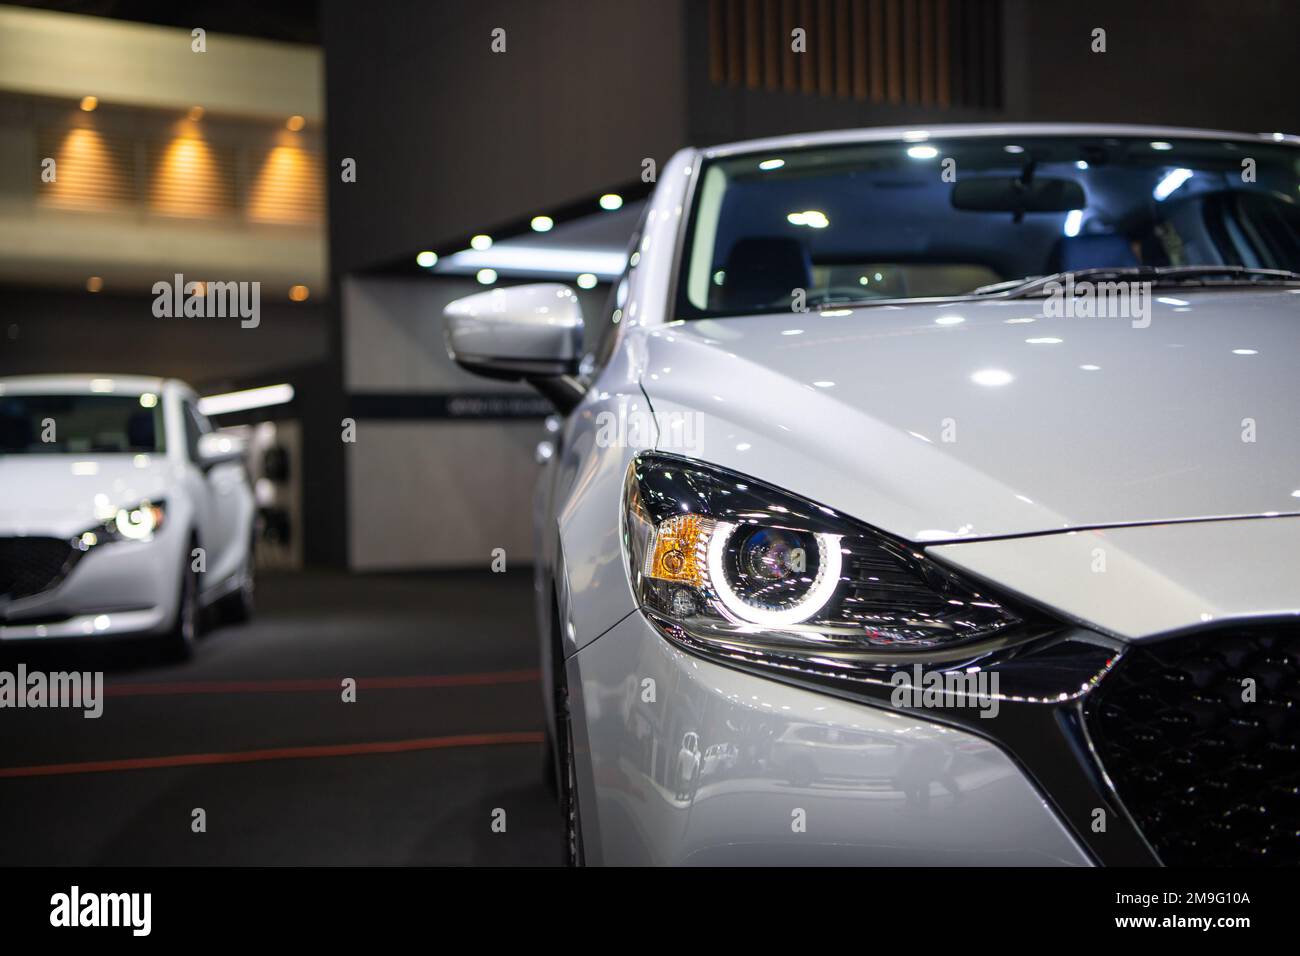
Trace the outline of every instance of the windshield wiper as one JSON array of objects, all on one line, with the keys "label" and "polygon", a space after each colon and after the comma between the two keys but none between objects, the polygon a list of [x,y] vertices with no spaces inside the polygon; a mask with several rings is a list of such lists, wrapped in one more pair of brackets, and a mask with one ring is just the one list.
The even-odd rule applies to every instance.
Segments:
[{"label": "windshield wiper", "polygon": [[1029,297],[1043,292],[1044,287],[1052,283],[1063,284],[1068,279],[1075,281],[1121,281],[1150,282],[1155,285],[1219,287],[1236,285],[1293,284],[1300,282],[1300,271],[1255,268],[1237,265],[1199,265],[1193,266],[1159,267],[1142,266],[1132,267],[1102,267],[1058,272],[1053,274],[1003,282],[978,288],[971,294],[1014,298]]}]

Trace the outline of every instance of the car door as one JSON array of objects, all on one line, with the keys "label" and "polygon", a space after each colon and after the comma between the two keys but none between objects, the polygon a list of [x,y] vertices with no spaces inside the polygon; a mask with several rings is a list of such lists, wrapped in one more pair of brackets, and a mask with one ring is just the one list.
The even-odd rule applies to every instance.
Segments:
[{"label": "car door", "polygon": [[182,402],[188,456],[200,479],[193,485],[197,494],[194,503],[196,525],[200,542],[206,553],[205,588],[219,584],[237,570],[240,557],[237,545],[242,538],[238,491],[244,479],[242,463],[229,462],[203,468],[198,453],[199,439],[214,430],[207,418],[201,414],[189,399]]}]

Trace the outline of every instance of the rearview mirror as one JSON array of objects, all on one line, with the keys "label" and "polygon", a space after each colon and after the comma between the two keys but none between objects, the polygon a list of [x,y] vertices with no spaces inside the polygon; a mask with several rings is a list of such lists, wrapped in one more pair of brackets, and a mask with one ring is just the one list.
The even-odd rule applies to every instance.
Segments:
[{"label": "rearview mirror", "polygon": [[1035,178],[1028,182],[1012,177],[982,177],[960,179],[951,192],[951,203],[954,208],[967,211],[992,212],[1065,212],[1086,207],[1087,201],[1082,185],[1072,180],[1055,178]]},{"label": "rearview mirror", "polygon": [[244,441],[237,437],[217,432],[201,434],[197,442],[198,466],[205,470],[220,464],[242,460],[246,450]]},{"label": "rearview mirror", "polygon": [[466,370],[488,378],[528,381],[565,411],[572,407],[582,392],[568,376],[576,372],[582,353],[583,319],[576,293],[560,283],[538,283],[497,289],[454,300],[444,308],[449,357]]}]

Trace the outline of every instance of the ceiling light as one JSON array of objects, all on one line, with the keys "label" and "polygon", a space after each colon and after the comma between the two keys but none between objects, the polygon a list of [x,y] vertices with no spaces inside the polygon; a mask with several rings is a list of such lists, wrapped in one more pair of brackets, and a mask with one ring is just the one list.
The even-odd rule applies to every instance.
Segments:
[{"label": "ceiling light", "polygon": [[476,279],[480,284],[489,285],[495,283],[498,277],[497,273],[494,269],[488,268],[482,268],[476,274]]},{"label": "ceiling light", "polygon": [[198,409],[205,417],[283,404],[292,400],[295,394],[293,386],[289,384],[279,384],[202,397],[198,401]]},{"label": "ceiling light", "polygon": [[533,231],[541,233],[550,231],[554,225],[554,221],[550,216],[540,215],[532,218],[530,225]]},{"label": "ceiling light", "polygon": [[927,145],[919,145],[908,148],[907,155],[912,158],[921,160],[932,159],[938,156],[938,152],[937,148]]},{"label": "ceiling light", "polygon": [[607,211],[614,211],[620,209],[623,204],[623,200],[620,195],[612,193],[608,193],[601,196],[599,200],[599,204],[601,208]]},{"label": "ceiling light", "polygon": [[432,251],[425,250],[418,253],[416,259],[417,265],[426,268],[430,268],[437,264],[438,260],[437,254]]},{"label": "ceiling light", "polygon": [[470,243],[471,247],[475,250],[482,251],[486,250],[492,247],[493,241],[490,236],[483,234],[479,234],[472,237]]},{"label": "ceiling light", "polygon": [[785,165],[785,159],[774,158],[761,161],[758,165],[759,170],[769,171],[781,168]]},{"label": "ceiling light", "polygon": [[579,287],[583,289],[592,289],[597,285],[598,279],[593,273],[583,273],[578,275],[576,281]]},{"label": "ceiling light", "polygon": [[295,114],[289,117],[286,123],[286,128],[293,132],[301,131],[305,125],[305,120],[303,116]]},{"label": "ceiling light", "polygon": [[98,102],[97,97],[92,95],[88,95],[81,98],[80,105],[81,110],[88,112],[95,110],[97,108]]}]

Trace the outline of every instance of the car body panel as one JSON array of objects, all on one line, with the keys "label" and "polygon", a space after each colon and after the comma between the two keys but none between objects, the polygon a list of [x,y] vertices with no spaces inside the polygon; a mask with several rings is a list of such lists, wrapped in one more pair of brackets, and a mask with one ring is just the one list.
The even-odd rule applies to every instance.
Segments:
[{"label": "car body panel", "polygon": [[[891,710],[814,693],[706,661],[673,647],[639,613],[629,617],[569,660],[570,688],[582,688],[574,703],[581,821],[586,862],[615,865],[780,865],[803,864],[890,865],[1090,865],[1090,859],[1014,763],[1000,748],[975,734]],[[736,753],[730,768],[717,761],[707,774],[704,754],[716,747]],[[799,761],[816,766],[811,780],[800,778]]]},{"label": "car body panel", "polygon": [[1272,517],[1259,519],[1193,522],[1090,530],[1006,540],[966,542],[927,548],[928,555],[1067,617],[1116,636],[1132,640],[1148,639],[1179,631],[1213,627],[1234,621],[1300,618],[1300,577],[1296,574],[1300,547],[1300,517]]},{"label": "car body panel", "polygon": [[[1282,411],[1295,408],[1294,356],[1300,353],[1300,289],[1156,292],[1174,304],[1155,302],[1149,327],[1134,328],[1128,319],[1043,317],[1042,300],[927,302],[679,323],[647,332],[647,373],[643,383],[656,414],[702,414],[700,458],[785,488],[913,542],[996,537],[1101,525],[1300,512],[1300,416]],[[978,384],[971,376],[990,369],[1007,372],[1011,379],[998,387]]]}]

